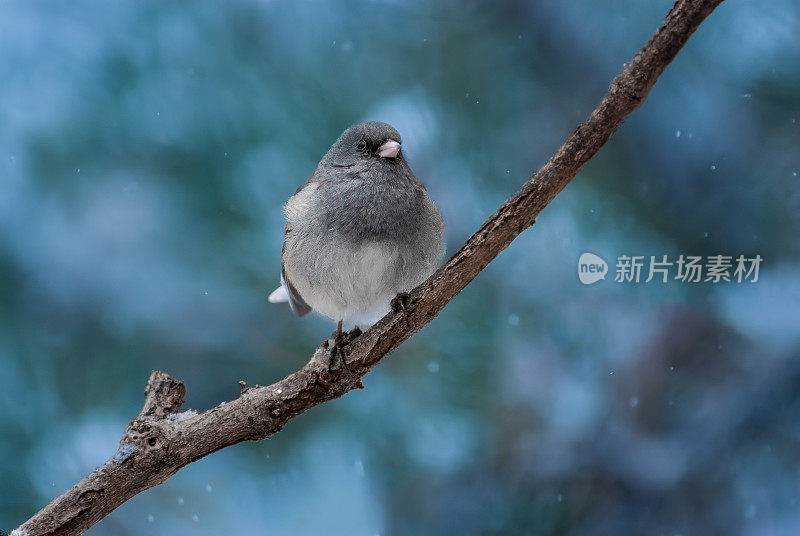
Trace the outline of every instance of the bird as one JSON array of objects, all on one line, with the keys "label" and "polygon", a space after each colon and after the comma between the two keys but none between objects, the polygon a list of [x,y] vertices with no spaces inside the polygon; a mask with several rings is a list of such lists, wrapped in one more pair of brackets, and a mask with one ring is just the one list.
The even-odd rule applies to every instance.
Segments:
[{"label": "bird", "polygon": [[422,182],[416,178],[404,156],[400,134],[390,124],[369,120],[347,128],[331,146],[307,181],[289,198],[284,207],[285,227],[281,259],[280,286],[268,296],[271,303],[287,302],[297,316],[302,317],[313,311],[338,322],[332,349],[331,364],[343,345],[343,327],[359,329],[369,327],[389,312],[396,297],[402,308],[409,292],[429,277],[442,262],[445,252],[443,217]]}]

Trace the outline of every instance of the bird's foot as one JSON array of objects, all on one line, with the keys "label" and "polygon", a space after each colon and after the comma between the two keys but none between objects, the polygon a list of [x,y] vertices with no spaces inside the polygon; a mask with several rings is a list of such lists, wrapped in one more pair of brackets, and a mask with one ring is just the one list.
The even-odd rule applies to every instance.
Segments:
[{"label": "bird's foot", "polygon": [[348,333],[342,331],[342,321],[338,321],[337,330],[332,333],[331,337],[333,340],[333,344],[330,348],[330,357],[328,365],[329,370],[332,370],[338,356],[339,360],[340,359],[342,366],[349,375],[350,371],[347,365],[343,349],[346,344],[350,342],[349,340]]},{"label": "bird's foot", "polygon": [[363,333],[361,329],[356,325],[353,329],[348,332],[347,335],[348,343],[352,342]]},{"label": "bird's foot", "polygon": [[396,295],[390,302],[391,310],[395,313],[401,312],[406,313],[412,304],[413,301],[410,294],[405,292],[401,292]]},{"label": "bird's foot", "polygon": [[330,347],[330,357],[328,365],[328,370],[333,370],[335,362],[338,360],[340,361],[342,366],[348,374],[350,373],[349,369],[346,363],[344,354],[343,350],[344,344],[344,337],[339,338],[334,340],[334,344]]}]

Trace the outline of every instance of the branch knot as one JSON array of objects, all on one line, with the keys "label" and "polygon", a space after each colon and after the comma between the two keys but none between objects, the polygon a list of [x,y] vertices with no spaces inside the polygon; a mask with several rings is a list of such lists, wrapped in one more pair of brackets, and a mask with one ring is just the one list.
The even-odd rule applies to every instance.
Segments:
[{"label": "branch knot", "polygon": [[145,390],[145,403],[138,417],[152,417],[156,419],[162,419],[170,415],[178,412],[184,401],[186,391],[186,387],[182,382],[175,380],[172,376],[160,371],[152,371]]}]

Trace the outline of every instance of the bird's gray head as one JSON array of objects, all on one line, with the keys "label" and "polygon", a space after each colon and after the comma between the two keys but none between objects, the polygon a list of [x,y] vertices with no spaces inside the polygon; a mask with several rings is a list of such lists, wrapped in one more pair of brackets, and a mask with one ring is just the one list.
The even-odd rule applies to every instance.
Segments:
[{"label": "bird's gray head", "polygon": [[398,132],[392,126],[385,123],[374,121],[370,121],[357,124],[344,131],[328,152],[323,161],[330,165],[341,167],[348,167],[358,164],[365,165],[383,163],[404,162],[401,150],[401,138]]}]

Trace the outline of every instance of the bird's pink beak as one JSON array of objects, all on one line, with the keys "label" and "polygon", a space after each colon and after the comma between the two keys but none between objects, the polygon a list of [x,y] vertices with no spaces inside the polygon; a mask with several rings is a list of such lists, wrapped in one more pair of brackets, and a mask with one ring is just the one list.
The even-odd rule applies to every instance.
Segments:
[{"label": "bird's pink beak", "polygon": [[380,157],[391,158],[396,158],[401,148],[401,144],[398,142],[393,140],[389,140],[379,147],[378,153]]}]

